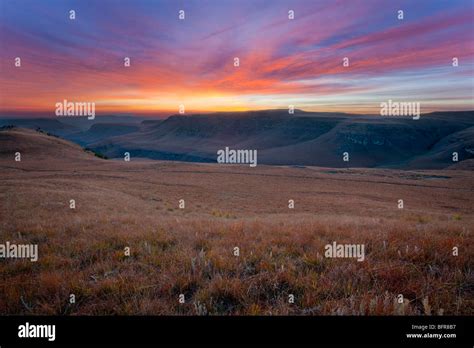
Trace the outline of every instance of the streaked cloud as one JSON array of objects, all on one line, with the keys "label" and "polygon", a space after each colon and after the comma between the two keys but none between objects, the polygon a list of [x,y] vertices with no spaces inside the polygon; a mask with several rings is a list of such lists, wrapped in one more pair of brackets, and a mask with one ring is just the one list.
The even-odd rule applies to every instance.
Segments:
[{"label": "streaked cloud", "polygon": [[[185,104],[187,110],[206,111],[260,109],[294,106],[310,110],[373,112],[382,99],[401,98],[420,101],[425,111],[444,109],[473,109],[474,59],[473,2],[469,0],[437,1],[304,1],[284,1],[218,0],[180,2],[174,1],[114,1],[106,0],[58,1],[14,1],[0,0],[0,61],[1,76],[0,111],[52,111],[56,102],[62,99],[96,101],[98,112],[135,112],[176,111],[179,104]],[[70,9],[76,10],[77,20],[70,21],[67,14]],[[177,20],[179,9],[186,10],[186,21]],[[123,67],[123,57],[130,57],[133,65],[129,68]],[[22,68],[14,68],[14,57],[22,57]],[[402,22],[396,18],[398,9],[404,10],[405,18]],[[295,10],[295,20],[287,20],[288,9]],[[233,67],[233,57],[240,57],[240,67]],[[350,67],[342,67],[343,57],[349,57]],[[458,57],[459,67],[452,67],[452,57]]]}]

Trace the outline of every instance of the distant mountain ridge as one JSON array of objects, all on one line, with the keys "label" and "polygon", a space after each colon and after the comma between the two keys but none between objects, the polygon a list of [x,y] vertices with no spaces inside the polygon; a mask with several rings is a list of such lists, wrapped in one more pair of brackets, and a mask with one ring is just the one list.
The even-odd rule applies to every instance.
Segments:
[{"label": "distant mountain ridge", "polygon": [[[237,149],[256,149],[258,153],[258,163],[274,165],[296,165],[338,167],[390,167],[404,169],[432,169],[449,167],[456,163],[452,161],[452,152],[458,152],[459,162],[474,158],[474,111],[438,112],[422,115],[419,120],[403,117],[355,115],[340,113],[319,113],[296,110],[294,115],[290,115],[287,110],[266,110],[262,111],[217,113],[196,115],[174,115],[162,120],[143,120],[139,123],[120,122],[118,116],[116,122],[106,123],[96,123],[86,130],[57,125],[55,118],[44,123],[45,130],[90,148],[111,158],[121,158],[126,151],[133,157],[144,157],[153,159],[207,162],[216,162],[217,151],[226,147]],[[344,151],[349,154],[349,163],[342,160]]]}]

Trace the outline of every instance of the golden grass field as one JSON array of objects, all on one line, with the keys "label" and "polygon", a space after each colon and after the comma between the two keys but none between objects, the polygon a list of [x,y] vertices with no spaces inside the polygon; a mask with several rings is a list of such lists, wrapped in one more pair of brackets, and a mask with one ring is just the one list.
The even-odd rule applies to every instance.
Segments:
[{"label": "golden grass field", "polygon": [[[100,315],[104,314],[251,315],[454,315],[474,313],[473,240],[474,176],[468,170],[414,171],[363,169],[298,168],[270,166],[244,166],[151,161],[132,158],[131,162],[99,159],[68,142],[33,131],[16,129],[0,132],[0,243],[38,243],[39,261],[0,259],[0,314],[29,314]],[[324,258],[324,246],[334,241],[341,243],[364,243],[366,250],[365,260]],[[13,161],[16,150],[22,153],[22,162]],[[397,199],[404,199],[404,209],[397,209]],[[76,209],[69,209],[69,199],[76,200]],[[295,209],[288,209],[288,199],[295,200]],[[404,304],[397,303],[397,294],[404,294]],[[185,209],[178,209],[179,199],[185,199]],[[69,304],[70,294],[76,294],[76,304]],[[179,294],[185,294],[185,304],[178,303]],[[459,247],[459,256],[451,255],[454,246]],[[240,256],[233,256],[234,247],[240,247]],[[295,303],[288,303],[289,294],[295,295]],[[126,247],[130,248],[131,256],[123,254]]]}]

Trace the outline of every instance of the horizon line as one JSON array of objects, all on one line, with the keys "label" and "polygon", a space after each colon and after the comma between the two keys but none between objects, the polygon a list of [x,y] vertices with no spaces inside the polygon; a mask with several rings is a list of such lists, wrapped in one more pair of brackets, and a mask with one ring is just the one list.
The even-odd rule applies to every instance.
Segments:
[{"label": "horizon line", "polygon": [[[165,111],[147,112],[109,112],[97,113],[94,117],[108,117],[112,116],[117,117],[160,118],[168,118],[174,116],[194,116],[218,114],[236,114],[283,111],[290,116],[295,116],[292,114],[288,113],[288,109],[276,108],[274,109],[255,109],[230,111],[226,110],[220,111],[209,111],[191,110],[182,114],[178,112]],[[49,112],[39,111],[28,112],[24,111],[16,112],[0,112],[0,119],[14,119],[15,117],[29,119],[41,118],[52,119],[76,119],[87,118],[87,116],[57,116],[53,113]],[[381,116],[380,113],[353,112],[339,111],[317,111],[299,109],[294,109],[295,112],[311,114],[336,114],[360,116],[371,116],[376,117]],[[420,115],[426,115],[434,113],[447,113],[470,112],[474,112],[474,108],[472,109],[453,109],[445,110],[441,109],[437,110],[431,110],[424,112],[420,112]],[[403,116],[383,116],[392,118],[399,117],[406,117],[402,115]]]},{"label": "horizon line", "polygon": [[[167,111],[151,111],[127,112],[113,111],[96,113],[94,117],[105,117],[109,116],[124,117],[160,117],[183,116],[205,115],[212,114],[227,114],[236,113],[240,114],[252,112],[261,112],[284,111],[291,115],[288,111],[288,108],[271,108],[269,109],[256,109],[234,110],[189,110],[182,114],[177,111],[165,110]],[[74,119],[87,118],[87,116],[58,116],[52,111],[36,110],[38,111],[0,111],[0,118],[6,119],[7,118],[17,117],[22,118],[55,118]],[[355,110],[351,112],[335,110],[331,110],[323,111],[307,110],[300,108],[295,108],[293,112],[300,112],[318,114],[341,114],[363,116],[380,116],[380,113],[366,112]],[[427,114],[443,112],[474,112],[474,108],[472,109],[431,109],[419,114]],[[398,116],[389,116],[393,118]]]}]

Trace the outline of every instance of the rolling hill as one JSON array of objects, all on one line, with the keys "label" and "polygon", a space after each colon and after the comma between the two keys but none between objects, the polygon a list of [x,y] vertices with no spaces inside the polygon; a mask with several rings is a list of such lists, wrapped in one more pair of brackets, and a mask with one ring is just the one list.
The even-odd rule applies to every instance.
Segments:
[{"label": "rolling hill", "polygon": [[[53,170],[67,164],[84,165],[93,164],[100,159],[91,151],[87,151],[80,146],[55,136],[49,135],[43,132],[29,129],[4,127],[0,132],[0,158],[6,163],[10,162],[12,166],[20,162],[15,162],[15,155],[17,152],[21,154],[21,168],[31,170],[35,170],[40,168]],[[75,169],[72,166],[71,170]]]}]

